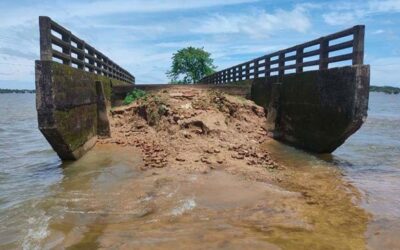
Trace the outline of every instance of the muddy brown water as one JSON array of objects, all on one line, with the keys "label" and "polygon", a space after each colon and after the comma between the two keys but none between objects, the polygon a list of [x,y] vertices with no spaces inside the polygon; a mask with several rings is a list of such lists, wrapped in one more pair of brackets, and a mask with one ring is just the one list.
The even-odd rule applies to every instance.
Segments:
[{"label": "muddy brown water", "polygon": [[[290,191],[273,184],[245,180],[243,177],[231,175],[223,171],[214,171],[208,174],[193,174],[177,170],[163,169],[143,172],[137,167],[141,164],[140,155],[134,148],[105,145],[99,145],[80,160],[63,167],[63,180],[52,188],[52,194],[39,202],[34,208],[42,211],[41,217],[34,218],[33,229],[30,236],[24,240],[25,248],[46,248],[91,249],[95,248],[128,249],[241,249],[245,248],[258,249],[319,249],[336,248],[338,244],[344,249],[362,249],[365,243],[363,235],[366,224],[366,217],[351,201],[344,199],[333,207],[321,199],[315,202],[325,203],[320,206],[305,200],[302,193],[294,187]],[[315,169],[305,175],[319,175],[321,185],[329,184],[340,189],[333,173],[323,168],[320,172]],[[344,190],[330,190],[335,194]],[[300,176],[295,178],[309,179],[309,177]],[[314,196],[312,189],[308,195]],[[302,174],[308,172],[304,167]]]},{"label": "muddy brown water", "polygon": [[[141,171],[137,168],[142,164],[140,155],[135,148],[100,145],[76,162],[63,165],[37,130],[34,106],[34,95],[1,95],[0,101],[4,104],[0,118],[0,249],[91,249],[95,248],[118,249],[366,249],[395,249],[400,247],[397,237],[400,233],[398,210],[400,175],[398,133],[385,135],[381,132],[393,125],[393,129],[397,129],[398,115],[384,115],[385,96],[373,95],[369,121],[352,139],[331,156],[314,156],[273,141],[267,142],[263,147],[272,153],[276,160],[286,165],[285,178],[278,184],[250,181],[239,175],[232,175],[222,171],[212,171],[207,174],[195,174],[169,168]],[[395,98],[391,103],[390,110],[397,103]]]}]

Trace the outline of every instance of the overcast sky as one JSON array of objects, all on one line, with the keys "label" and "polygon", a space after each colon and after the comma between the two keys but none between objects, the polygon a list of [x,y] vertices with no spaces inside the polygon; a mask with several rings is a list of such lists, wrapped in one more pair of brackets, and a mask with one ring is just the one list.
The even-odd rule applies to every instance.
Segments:
[{"label": "overcast sky", "polygon": [[38,15],[47,15],[102,52],[135,75],[138,83],[167,83],[165,72],[169,69],[172,54],[179,49],[188,46],[202,47],[212,53],[216,66],[220,69],[272,52],[359,24],[366,24],[366,37],[365,62],[371,65],[371,83],[380,85],[389,84],[400,86],[400,0],[326,1],[210,0],[139,0],[123,1],[93,0],[89,1],[77,0],[62,1],[52,0],[35,1],[31,0],[1,0],[0,5],[0,88],[34,88],[34,60],[39,59],[39,46]]}]

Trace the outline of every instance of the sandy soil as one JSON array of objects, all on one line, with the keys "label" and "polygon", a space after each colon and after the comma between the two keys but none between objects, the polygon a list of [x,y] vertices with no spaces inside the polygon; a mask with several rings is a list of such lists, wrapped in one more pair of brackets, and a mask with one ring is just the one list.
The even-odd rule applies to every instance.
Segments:
[{"label": "sandy soil", "polygon": [[269,180],[280,181],[279,176],[267,170],[280,169],[284,168],[273,161],[268,153],[260,145],[269,138],[266,135],[264,109],[243,98],[223,94],[218,92],[190,87],[177,87],[161,91],[153,95],[148,96],[146,100],[140,100],[128,106],[116,108],[112,112],[112,139],[101,140],[101,143],[112,143],[135,146],[142,150],[144,157],[143,170],[167,167],[184,169],[190,172],[199,172],[206,173],[214,169],[222,169],[235,174],[240,173],[253,180]]}]

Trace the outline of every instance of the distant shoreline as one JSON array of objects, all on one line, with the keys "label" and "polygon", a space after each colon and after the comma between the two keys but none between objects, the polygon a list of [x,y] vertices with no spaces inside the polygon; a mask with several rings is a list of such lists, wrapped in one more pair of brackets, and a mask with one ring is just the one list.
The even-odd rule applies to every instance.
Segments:
[{"label": "distant shoreline", "polygon": [[[377,86],[371,85],[370,88],[370,92],[379,92],[387,94],[400,94],[400,88],[389,86]],[[15,93],[19,94],[32,93],[36,93],[36,91],[35,90],[21,89],[1,89],[0,87],[0,94]]]},{"label": "distant shoreline", "polygon": [[35,93],[36,92],[35,90],[21,89],[0,89],[0,94],[16,93],[19,94],[31,93]]},{"label": "distant shoreline", "polygon": [[387,94],[400,94],[400,88],[388,86],[375,86],[371,85],[370,88],[370,92],[379,92]]}]

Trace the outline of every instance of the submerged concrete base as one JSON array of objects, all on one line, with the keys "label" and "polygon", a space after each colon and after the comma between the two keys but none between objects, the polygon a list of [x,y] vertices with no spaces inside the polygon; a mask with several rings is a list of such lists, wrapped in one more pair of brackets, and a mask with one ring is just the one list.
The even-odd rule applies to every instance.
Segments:
[{"label": "submerged concrete base", "polygon": [[280,77],[276,76],[265,78],[254,79],[252,84],[251,97],[258,104],[265,107],[267,115],[267,127],[271,137],[306,150],[318,153],[330,153],[344,143],[346,139],[358,130],[366,119],[368,107],[370,72],[368,65],[346,67],[300,73]]},{"label": "submerged concrete base", "polygon": [[62,160],[75,160],[79,158],[94,146],[98,136],[109,136],[110,130],[107,115],[110,107],[112,86],[124,84],[113,79],[87,72],[54,62],[50,61],[36,61],[36,104],[37,108],[39,129]]}]

